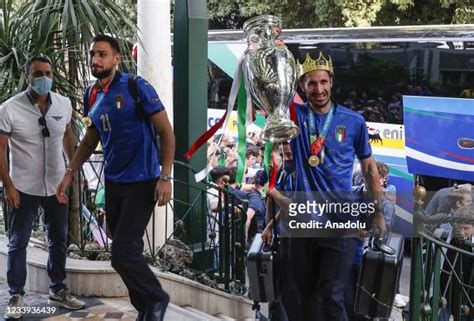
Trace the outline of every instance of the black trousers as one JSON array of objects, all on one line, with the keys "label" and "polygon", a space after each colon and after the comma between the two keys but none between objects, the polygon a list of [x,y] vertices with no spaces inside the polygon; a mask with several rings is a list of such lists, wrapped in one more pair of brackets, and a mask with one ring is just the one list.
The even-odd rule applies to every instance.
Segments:
[{"label": "black trousers", "polygon": [[[350,280],[349,278],[355,251],[356,240],[349,238],[291,238],[289,244],[289,259],[291,263],[290,269],[293,280],[297,290],[297,294],[286,299],[292,300],[292,304],[285,304],[286,311],[290,320],[339,321],[349,321],[344,303],[344,290]],[[292,307],[298,306],[297,311]]]},{"label": "black trousers", "polygon": [[298,295],[298,291],[291,268],[292,264],[291,258],[289,256],[289,238],[281,238],[278,249],[278,272],[280,295],[279,301],[283,307],[280,307],[280,316],[279,320],[287,320],[294,321],[288,317],[297,315],[300,308],[297,301],[295,299]]},{"label": "black trousers", "polygon": [[106,181],[105,186],[107,224],[112,234],[113,239],[112,246],[112,266],[119,274],[127,287],[132,305],[139,311],[144,311],[149,307],[157,302],[166,300],[168,296],[155,276],[145,261],[143,254],[144,244],[143,240],[144,232],[149,221],[155,205],[154,192],[157,180],[152,180],[133,183],[115,183]]}]

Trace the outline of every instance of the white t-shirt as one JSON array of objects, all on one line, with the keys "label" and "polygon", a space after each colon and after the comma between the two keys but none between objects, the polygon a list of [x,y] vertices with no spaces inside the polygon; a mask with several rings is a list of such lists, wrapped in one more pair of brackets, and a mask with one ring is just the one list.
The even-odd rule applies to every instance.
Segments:
[{"label": "white t-shirt", "polygon": [[37,104],[32,102],[26,90],[3,103],[0,108],[0,134],[9,135],[10,159],[10,175],[14,185],[18,190],[29,195],[42,196],[53,196],[65,172],[65,163],[63,155],[63,139],[66,127],[70,123],[72,114],[72,107],[69,99],[58,94],[50,92],[50,106],[46,109],[45,116],[46,123],[50,133],[50,137],[44,137],[42,133],[43,126],[39,124],[39,119],[43,116]]}]

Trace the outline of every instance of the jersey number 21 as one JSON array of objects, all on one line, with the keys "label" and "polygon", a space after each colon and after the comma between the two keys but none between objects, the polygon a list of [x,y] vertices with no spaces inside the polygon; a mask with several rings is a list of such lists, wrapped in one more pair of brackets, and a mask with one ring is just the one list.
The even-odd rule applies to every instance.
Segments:
[{"label": "jersey number 21", "polygon": [[100,117],[101,121],[102,120],[103,129],[106,133],[107,132],[111,130],[111,127],[108,114],[102,114]]}]

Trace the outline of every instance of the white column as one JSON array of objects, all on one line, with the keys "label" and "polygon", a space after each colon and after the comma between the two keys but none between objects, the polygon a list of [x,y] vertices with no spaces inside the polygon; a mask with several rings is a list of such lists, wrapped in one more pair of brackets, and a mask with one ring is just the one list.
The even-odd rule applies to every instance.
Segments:
[{"label": "white column", "polygon": [[[171,51],[171,35],[170,0],[138,0],[137,6],[139,37],[140,40],[138,48],[138,74],[150,82],[156,90],[165,107],[169,120],[173,123],[172,78]],[[165,217],[166,212],[164,207],[155,207],[155,242],[154,247],[163,245],[166,237],[172,233],[173,227],[173,215],[170,207],[168,210],[168,218]],[[152,230],[152,222],[152,220],[147,228],[151,242]],[[168,235],[164,235],[166,230]],[[167,229],[164,228],[167,223]],[[145,241],[146,246],[148,246],[147,242]]]}]

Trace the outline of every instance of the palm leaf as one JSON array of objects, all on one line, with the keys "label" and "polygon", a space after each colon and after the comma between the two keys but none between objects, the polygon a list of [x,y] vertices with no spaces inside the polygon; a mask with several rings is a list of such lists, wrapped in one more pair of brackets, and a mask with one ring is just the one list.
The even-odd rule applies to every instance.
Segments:
[{"label": "palm leaf", "polygon": [[[100,33],[110,34],[120,38],[125,34],[136,34],[136,29],[120,6],[110,1],[78,0],[38,0],[25,2],[14,12],[12,8],[12,0],[2,0],[2,9],[5,15],[0,30],[0,81],[1,88],[0,99],[3,100],[23,89],[23,82],[19,80],[23,75],[22,67],[29,56],[40,53],[48,55],[52,60],[55,66],[54,77],[55,88],[60,93],[70,97],[75,105],[81,101],[80,96],[89,78],[89,70],[87,64],[87,50],[94,35]],[[123,61],[131,61],[129,50],[125,42],[120,42],[123,57]]]}]

